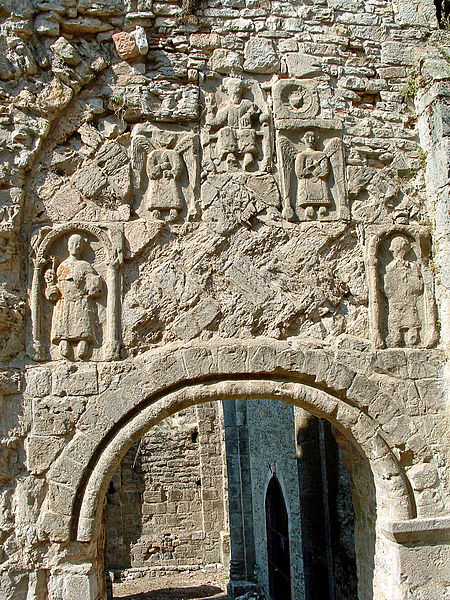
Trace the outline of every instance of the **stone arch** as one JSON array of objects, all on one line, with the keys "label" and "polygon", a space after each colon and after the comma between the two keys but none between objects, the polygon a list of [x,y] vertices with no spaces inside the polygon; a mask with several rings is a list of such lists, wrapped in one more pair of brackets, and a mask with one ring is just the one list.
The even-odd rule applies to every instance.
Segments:
[{"label": "stone arch", "polygon": [[75,502],[76,512],[72,536],[83,542],[94,541],[99,535],[103,497],[113,473],[131,445],[162,419],[196,403],[225,399],[263,398],[281,400],[302,407],[312,414],[330,421],[368,458],[373,471],[377,489],[380,512],[384,518],[407,519],[415,516],[415,504],[404,472],[372,419],[355,407],[348,405],[327,393],[301,383],[266,379],[262,380],[244,379],[226,380],[190,385],[166,395],[142,408],[137,415],[130,419],[104,447],[96,464],[78,490],[78,506]]},{"label": "stone arch", "polygon": [[349,369],[324,350],[311,350],[272,340],[260,339],[243,342],[223,341],[219,343],[199,342],[186,346],[166,348],[142,355],[117,386],[111,383],[106,391],[92,399],[77,425],[77,432],[49,470],[49,492],[46,510],[41,517],[42,535],[56,541],[67,541],[71,538],[86,541],[94,539],[97,532],[98,512],[109,478],[129,447],[153,425],[167,416],[195,403],[232,398],[261,398],[278,399],[301,406],[313,414],[328,419],[368,458],[375,476],[379,499],[378,507],[380,518],[401,520],[414,518],[416,514],[415,497],[406,474],[391,448],[389,437],[371,414],[370,403],[389,402],[386,394],[374,385],[367,376]]}]

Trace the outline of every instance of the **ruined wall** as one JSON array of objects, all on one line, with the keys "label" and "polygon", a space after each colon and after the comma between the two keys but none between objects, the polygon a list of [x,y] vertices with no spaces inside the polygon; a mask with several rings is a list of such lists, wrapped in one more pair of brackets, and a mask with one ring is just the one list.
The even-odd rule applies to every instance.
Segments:
[{"label": "ruined wall", "polygon": [[275,472],[281,486],[288,514],[292,591],[293,598],[304,598],[304,582],[302,536],[301,527],[299,482],[297,466],[293,407],[276,401],[255,399],[247,402],[247,411],[252,497],[256,565],[255,574],[265,593],[269,597],[269,583],[267,549],[266,514],[265,504],[268,483]]},{"label": "ruined wall", "polygon": [[[241,391],[250,372],[262,381],[278,375],[325,392],[347,411],[360,411],[351,423],[334,410],[324,411],[369,455],[377,489],[377,545],[375,561],[383,566],[373,596],[446,595],[442,566],[447,555],[449,496],[447,395],[444,378],[449,337],[448,220],[448,32],[439,32],[432,0],[378,0],[206,1],[199,3],[67,0],[57,3],[6,0],[0,9],[0,239],[0,418],[1,593],[6,598],[102,598],[101,564],[93,508],[129,446],[145,432],[145,424],[120,446],[118,440],[152,400],[156,407],[165,395],[237,378]],[[378,522],[390,505],[408,524]],[[423,578],[414,565],[420,560],[434,580]],[[322,399],[310,405],[321,416]]]},{"label": "ruined wall", "polygon": [[223,459],[223,422],[219,414],[220,404],[205,404],[179,412],[150,430],[127,454],[113,477],[107,496],[106,518],[105,568],[116,571],[127,571],[121,575],[129,577],[145,573],[199,568],[229,561],[227,502],[227,477]]}]

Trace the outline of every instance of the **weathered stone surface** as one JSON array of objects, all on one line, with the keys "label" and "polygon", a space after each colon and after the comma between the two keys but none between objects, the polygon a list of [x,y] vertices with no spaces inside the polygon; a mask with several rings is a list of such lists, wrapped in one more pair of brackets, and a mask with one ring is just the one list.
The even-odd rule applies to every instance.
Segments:
[{"label": "weathered stone surface", "polygon": [[119,32],[113,34],[112,38],[117,52],[123,60],[131,60],[140,58],[141,54],[137,45],[135,36],[131,33],[123,32]]},{"label": "weathered stone surface", "polygon": [[244,52],[244,60],[243,69],[248,72],[253,73],[258,73],[267,74],[276,72],[279,68],[279,60],[276,54],[272,43],[270,40],[263,38],[251,38],[246,44]]},{"label": "weathered stone surface", "polygon": [[98,393],[98,387],[97,368],[95,364],[86,364],[77,366],[62,365],[52,373],[52,393],[58,396],[70,395],[77,396],[91,395]]},{"label": "weathered stone surface", "polygon": [[219,73],[228,74],[242,71],[242,65],[243,61],[240,55],[233,51],[223,49],[219,48],[214,50],[209,62],[211,69]]},{"label": "weathered stone surface", "polygon": [[25,392],[31,397],[43,397],[49,395],[51,390],[51,370],[45,367],[36,367],[26,370],[26,385]]},{"label": "weathered stone surface", "polygon": [[319,75],[321,71],[321,68],[317,60],[310,56],[299,53],[287,53],[284,58],[285,63],[288,75],[294,77],[309,77]]}]

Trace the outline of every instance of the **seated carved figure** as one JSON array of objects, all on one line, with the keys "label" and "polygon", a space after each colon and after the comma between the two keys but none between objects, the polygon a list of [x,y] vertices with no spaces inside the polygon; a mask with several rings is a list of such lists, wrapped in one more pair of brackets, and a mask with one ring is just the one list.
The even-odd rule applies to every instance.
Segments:
[{"label": "seated carved figure", "polygon": [[418,308],[418,303],[423,294],[424,286],[419,266],[416,261],[408,260],[407,256],[411,249],[409,241],[403,236],[395,236],[388,247],[394,259],[386,267],[384,278],[384,291],[386,295],[388,307],[388,317],[387,321],[388,330],[387,337],[388,345],[395,347],[402,346],[416,346],[420,343],[421,319]]},{"label": "seated carved figure", "polygon": [[45,294],[48,300],[55,303],[52,319],[51,336],[51,342],[59,347],[60,354],[66,358],[70,358],[71,346],[74,346],[75,357],[80,360],[87,358],[90,343],[95,342],[95,305],[94,298],[101,294],[101,279],[89,263],[81,259],[85,242],[81,235],[75,234],[68,239],[68,249],[69,255],[58,267],[56,271],[52,268],[46,271],[45,276],[46,285]]},{"label": "seated carved figure", "polygon": [[255,162],[258,153],[257,146],[257,135],[254,125],[256,121],[263,123],[267,118],[252,101],[243,97],[244,85],[240,79],[230,77],[226,79],[223,86],[228,96],[226,104],[214,113],[211,106],[206,119],[208,125],[219,128],[217,134],[217,154],[220,162],[226,162],[227,168],[229,170],[239,165],[241,160],[244,170],[249,170]]}]

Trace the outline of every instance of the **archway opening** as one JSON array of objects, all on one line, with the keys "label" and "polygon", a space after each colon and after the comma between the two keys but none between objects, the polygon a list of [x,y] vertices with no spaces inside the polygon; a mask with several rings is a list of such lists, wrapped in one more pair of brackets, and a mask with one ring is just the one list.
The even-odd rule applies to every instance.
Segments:
[{"label": "archway opening", "polygon": [[[194,405],[167,417],[154,426],[130,448],[110,481],[106,496],[105,528],[105,570],[115,578],[115,598],[127,598],[126,589],[147,593],[155,592],[154,575],[158,576],[158,590],[170,599],[182,583],[199,594],[225,594],[224,577],[231,577],[230,595],[238,595],[257,586],[271,600],[304,598],[311,600],[323,591],[327,600],[371,600],[375,531],[368,531],[370,518],[374,523],[375,487],[361,477],[370,474],[370,466],[329,423],[296,406],[272,399],[247,400],[243,399]],[[222,569],[219,579],[195,579],[195,586],[189,585],[189,579],[171,581],[166,575],[182,572],[204,572],[206,566]],[[149,575],[154,581],[139,588],[134,584],[128,588],[121,583]],[[351,515],[358,512],[356,532]],[[357,496],[354,508],[350,485]],[[171,588],[171,592],[161,591],[160,584]],[[344,468],[339,447],[347,463]]]},{"label": "archway opening", "polygon": [[271,600],[291,600],[291,574],[288,514],[280,483],[275,473],[271,479],[267,488],[265,505],[268,565],[269,581],[269,589]]},{"label": "archway opening", "polygon": [[104,517],[105,539],[104,560],[110,598],[134,598],[139,594],[147,594],[149,598],[206,598],[224,596],[229,564],[228,502],[223,420],[221,413],[221,403],[197,404],[168,417],[152,428],[130,448],[114,474],[107,492]]}]

